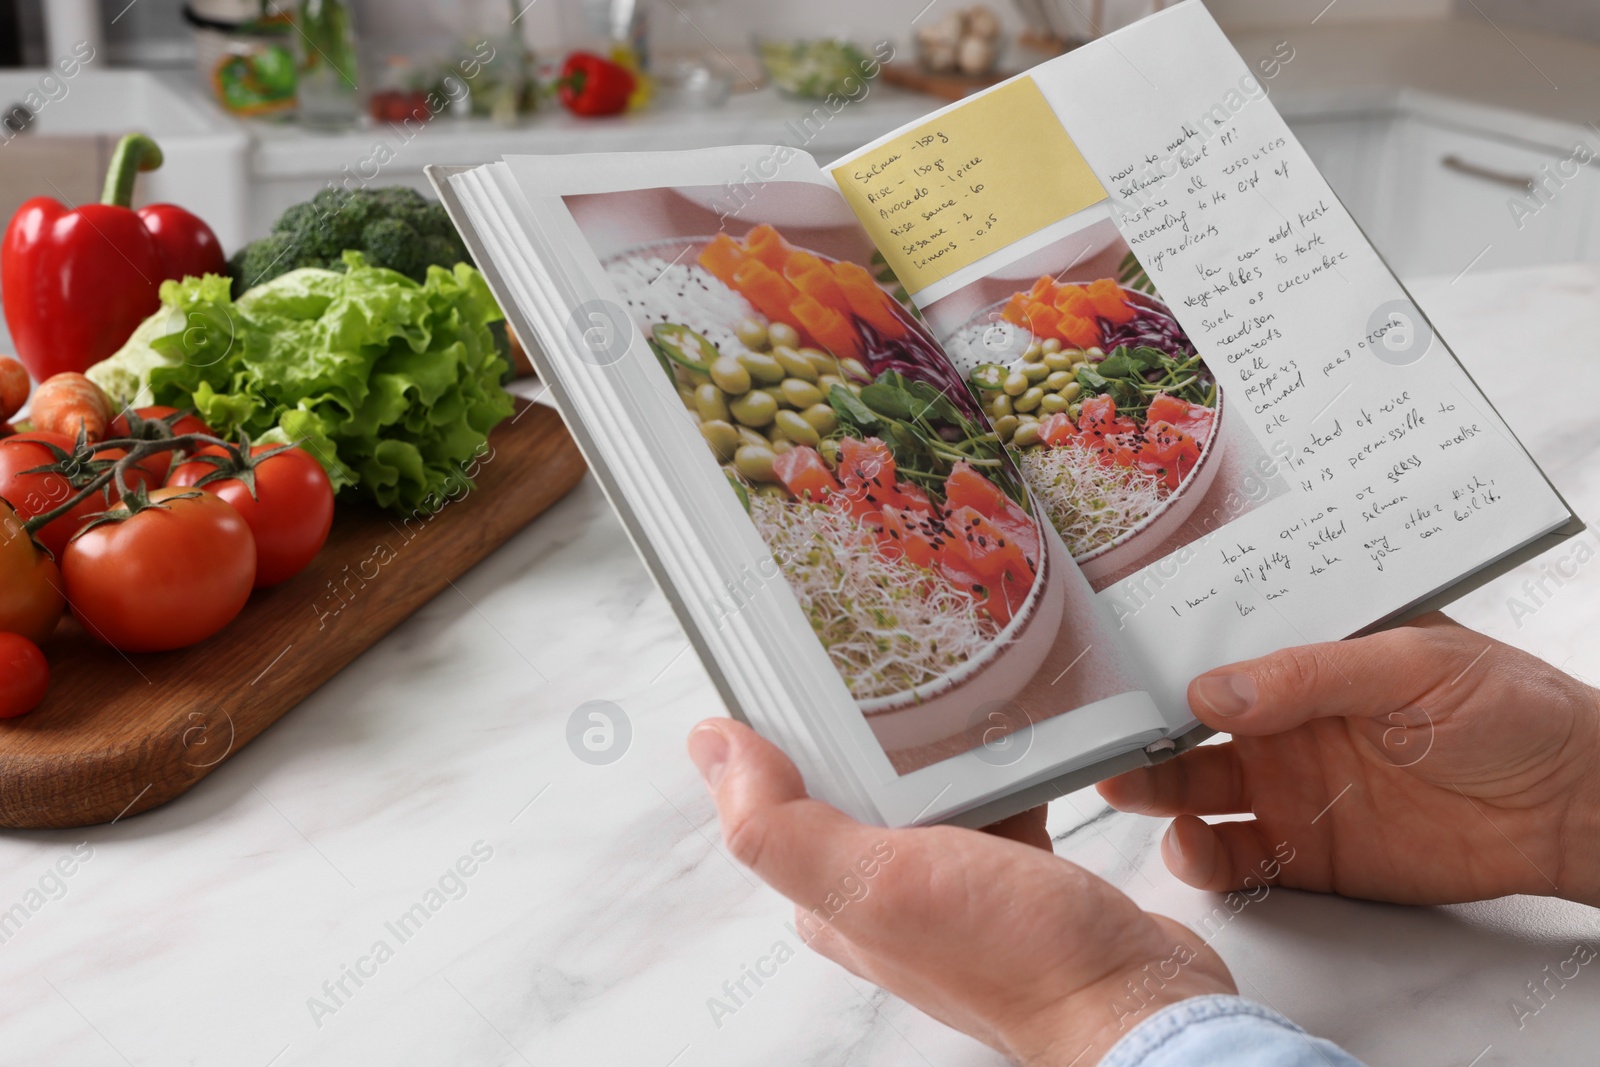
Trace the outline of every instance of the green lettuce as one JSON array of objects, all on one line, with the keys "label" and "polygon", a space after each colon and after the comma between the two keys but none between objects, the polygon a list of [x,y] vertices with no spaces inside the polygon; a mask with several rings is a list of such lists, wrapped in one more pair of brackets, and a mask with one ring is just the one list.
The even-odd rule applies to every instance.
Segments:
[{"label": "green lettuce", "polygon": [[89,373],[119,403],[159,404],[192,409],[226,437],[243,430],[255,441],[299,443],[320,460],[337,488],[352,487],[381,506],[405,512],[435,510],[463,484],[492,427],[512,413],[511,399],[499,384],[506,369],[488,325],[503,317],[481,275],[468,264],[431,268],[422,284],[392,270],[369,267],[359,252],[345,252],[346,273],[313,268],[294,270],[231,300],[228,278],[210,276],[163,283],[161,310],[142,325],[124,348]]}]

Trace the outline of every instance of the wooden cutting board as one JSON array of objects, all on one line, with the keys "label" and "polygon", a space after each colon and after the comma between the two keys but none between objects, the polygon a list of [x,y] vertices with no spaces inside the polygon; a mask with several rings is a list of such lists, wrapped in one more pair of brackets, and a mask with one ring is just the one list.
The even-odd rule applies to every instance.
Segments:
[{"label": "wooden cutting board", "polygon": [[944,74],[931,73],[911,64],[888,64],[881,69],[881,76],[885,82],[902,88],[931,95],[943,100],[958,101],[971,94],[999,83],[1007,76],[998,74],[979,76],[971,76],[954,73]]},{"label": "wooden cutting board", "polygon": [[240,616],[221,633],[195,647],[168,653],[122,655],[88,636],[69,618],[46,647],[53,681],[44,705],[24,717],[0,721],[0,826],[19,828],[77,827],[111,821],[156,807],[190,789],[376,641],[571,490],[585,473],[585,463],[554,410],[518,399],[516,414],[491,433],[489,452],[473,477],[477,487],[428,517],[403,518],[370,506],[340,504],[328,543],[306,571],[280,586],[256,592]]}]

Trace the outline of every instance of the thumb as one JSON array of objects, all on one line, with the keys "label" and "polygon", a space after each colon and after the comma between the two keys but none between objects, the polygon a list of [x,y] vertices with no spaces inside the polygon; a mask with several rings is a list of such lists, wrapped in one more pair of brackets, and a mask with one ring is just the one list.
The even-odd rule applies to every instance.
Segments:
[{"label": "thumb", "polygon": [[809,908],[835,888],[841,874],[850,874],[862,856],[884,838],[885,830],[864,826],[828,804],[808,797],[800,771],[778,748],[741,723],[725,719],[709,719],[697,725],[689,736],[688,749],[716,803],[725,843],[733,856],[783,895]]},{"label": "thumb", "polygon": [[1249,736],[1280,733],[1319,717],[1384,717],[1411,705],[1427,703],[1430,694],[1449,686],[1472,666],[1492,642],[1436,613],[1401,627],[1360,638],[1287,648],[1262,657],[1218,668],[1194,678],[1188,689],[1189,706],[1204,724],[1231,734]]}]

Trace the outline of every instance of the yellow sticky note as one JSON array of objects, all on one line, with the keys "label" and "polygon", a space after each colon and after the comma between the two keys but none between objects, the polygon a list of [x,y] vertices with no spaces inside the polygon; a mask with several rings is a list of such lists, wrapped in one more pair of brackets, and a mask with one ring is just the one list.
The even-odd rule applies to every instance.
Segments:
[{"label": "yellow sticky note", "polygon": [[908,291],[916,292],[996,251],[1105,198],[1107,194],[1032,79],[1024,76],[923,124],[834,169],[832,174],[851,206]]}]

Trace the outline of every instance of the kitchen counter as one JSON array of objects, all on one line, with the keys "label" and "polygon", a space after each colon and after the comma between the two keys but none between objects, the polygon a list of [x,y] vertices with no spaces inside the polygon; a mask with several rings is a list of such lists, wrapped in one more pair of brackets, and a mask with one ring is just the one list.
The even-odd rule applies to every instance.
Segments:
[{"label": "kitchen counter", "polygon": [[[1231,37],[1246,61],[1255,65],[1287,41],[1295,53],[1269,85],[1275,104],[1291,120],[1405,114],[1552,149],[1569,150],[1580,138],[1600,152],[1600,136],[1585,124],[1600,120],[1600,46],[1509,27],[1497,28],[1479,17],[1290,27],[1233,31]],[[231,120],[212,109],[216,120],[248,136],[249,198],[225,222],[230,233],[260,235],[283,210],[332,182],[426,185],[421,169],[428,163],[479,163],[513,153],[664,151],[742,143],[783,143],[803,147],[825,163],[942,105],[934,98],[875,82],[867,96],[832,115],[817,102],[788,99],[770,88],[734,95],[723,108],[702,111],[656,110],[615,119],[579,120],[553,106],[511,129],[482,119],[457,120],[446,113],[422,128],[375,124],[338,134],[313,133],[291,125]],[[186,73],[163,73],[171,88],[195,95],[193,79]]]},{"label": "kitchen counter", "polygon": [[820,101],[789,98],[770,87],[735,94],[721,107],[703,110],[659,108],[613,118],[579,119],[553,104],[514,126],[503,127],[483,118],[457,118],[446,112],[424,125],[372,124],[340,133],[313,133],[291,124],[239,122],[253,139],[250,163],[256,195],[249,208],[249,232],[262,234],[287,206],[308,198],[331,181],[348,185],[404,183],[427,189],[421,168],[430,163],[472,164],[499,160],[503,155],[584,152],[673,151],[741,144],[784,144],[807,151],[824,164],[917,118],[939,105],[937,100],[878,82],[857,99],[833,112]]},{"label": "kitchen counter", "polygon": [[[591,479],[572,495],[391,634],[185,797],[149,813],[81,831],[0,832],[0,912],[43,884],[31,917],[0,944],[0,1065],[69,1067],[105,1064],[631,1064],[989,1065],[996,1055],[801,948],[735,1015],[714,1022],[706,1000],[780,942],[796,950],[789,906],[725,855],[711,807],[681,746],[692,723],[721,709],[711,684]],[[1223,923],[1213,939],[1247,995],[1266,1001],[1378,1067],[1592,1064],[1600,977],[1585,970],[1519,1030],[1509,1003],[1583,941],[1600,941],[1600,911],[1543,899],[1514,898],[1458,907],[1406,908],[1277,890]],[[1416,295],[1480,380],[1494,383],[1509,353],[1547,387],[1494,399],[1581,514],[1600,513],[1599,447],[1581,398],[1600,390],[1600,266],[1580,265],[1430,281]],[[1156,847],[1164,822],[1110,811],[1088,790],[1058,799],[1050,815],[1058,853],[1113,881],[1143,904],[1192,924],[1227,912],[1220,897],[1183,887],[1162,868]],[[1600,566],[1592,563],[1519,624],[1509,609],[1533,563],[1461,601],[1456,617],[1588,678],[1600,678]],[[565,740],[574,710],[601,699],[630,719],[632,740],[621,760],[599,767],[577,759]],[[263,639],[261,662],[216,664],[215,670],[260,672],[279,646]],[[396,926],[420,902],[427,920]]]},{"label": "kitchen counter", "polygon": [[612,118],[577,118],[554,104],[512,126],[500,126],[485,118],[458,119],[446,111],[427,124],[375,123],[341,133],[310,133],[295,125],[254,122],[245,124],[256,140],[252,163],[256,174],[269,178],[335,171],[371,156],[375,142],[383,139],[395,152],[398,169],[417,169],[423,163],[400,158],[412,146],[434,157],[424,162],[487,162],[508,154],[538,154],[572,152],[670,151],[747,143],[784,143],[810,151],[823,163],[924,114],[939,103],[929,97],[875,82],[860,99],[831,112],[821,101],[789,98],[770,87],[732,95],[724,106],[702,110],[656,108]]}]

